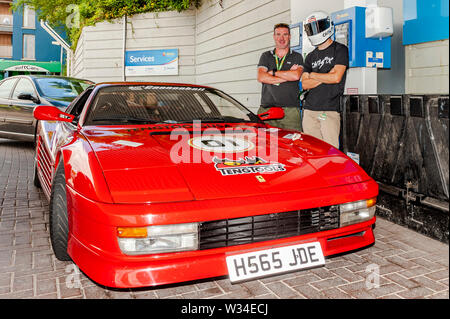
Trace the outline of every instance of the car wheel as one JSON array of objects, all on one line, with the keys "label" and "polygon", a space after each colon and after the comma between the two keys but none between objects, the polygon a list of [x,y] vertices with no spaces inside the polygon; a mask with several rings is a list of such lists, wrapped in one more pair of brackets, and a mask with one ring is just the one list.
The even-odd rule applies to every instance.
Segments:
[{"label": "car wheel", "polygon": [[51,191],[50,202],[50,215],[49,219],[50,225],[50,236],[53,250],[57,259],[63,261],[69,261],[71,259],[67,252],[69,227],[68,226],[67,204],[66,189],[65,177],[63,161],[61,160],[56,171]]}]

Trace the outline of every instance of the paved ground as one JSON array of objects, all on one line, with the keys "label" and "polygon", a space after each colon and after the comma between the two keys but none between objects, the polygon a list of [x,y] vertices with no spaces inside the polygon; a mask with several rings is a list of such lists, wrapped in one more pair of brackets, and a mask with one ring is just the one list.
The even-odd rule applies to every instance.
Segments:
[{"label": "paved ground", "polygon": [[297,298],[303,299],[308,298],[370,298],[435,298],[440,299],[449,298],[449,249],[447,245],[400,226],[379,218],[375,230],[376,244],[369,248],[352,253],[328,259],[325,267],[233,285],[225,278],[218,278],[183,284],[136,290],[112,290],[99,286],[83,275],[79,273],[73,263],[57,261],[52,253],[48,232],[48,205],[42,192],[32,185],[33,144],[0,139],[0,299],[9,298],[48,298],[52,299],[85,298],[148,298],[152,299],[169,298],[280,298],[284,299]]}]

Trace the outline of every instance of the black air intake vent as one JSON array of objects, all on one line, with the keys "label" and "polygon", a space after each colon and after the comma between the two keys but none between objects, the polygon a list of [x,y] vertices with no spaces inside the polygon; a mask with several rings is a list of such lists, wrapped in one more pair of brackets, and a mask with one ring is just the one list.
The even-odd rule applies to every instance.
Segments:
[{"label": "black air intake vent", "polygon": [[327,230],[339,228],[339,215],[338,206],[325,207],[271,214],[260,215],[254,216],[205,222],[200,225],[200,249],[207,249],[232,246],[265,241],[302,235]]}]

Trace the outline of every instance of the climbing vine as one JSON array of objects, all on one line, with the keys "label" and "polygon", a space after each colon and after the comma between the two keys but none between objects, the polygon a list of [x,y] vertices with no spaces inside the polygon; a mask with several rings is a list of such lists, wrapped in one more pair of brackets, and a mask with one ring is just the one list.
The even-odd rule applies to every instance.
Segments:
[{"label": "climbing vine", "polygon": [[73,48],[75,48],[82,29],[85,26],[93,25],[98,22],[111,20],[142,13],[151,12],[176,11],[180,12],[193,7],[199,8],[202,0],[16,0],[12,6],[12,10],[22,10],[23,6],[27,5],[35,10],[39,18],[47,21],[54,27],[64,27]]}]

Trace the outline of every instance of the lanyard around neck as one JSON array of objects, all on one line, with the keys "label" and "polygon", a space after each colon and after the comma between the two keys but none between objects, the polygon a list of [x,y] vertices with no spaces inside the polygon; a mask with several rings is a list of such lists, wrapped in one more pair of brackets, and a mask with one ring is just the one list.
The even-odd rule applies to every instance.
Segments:
[{"label": "lanyard around neck", "polygon": [[278,57],[276,53],[274,55],[276,63],[277,70],[280,71],[284,63],[286,55],[284,55],[280,62]]}]

